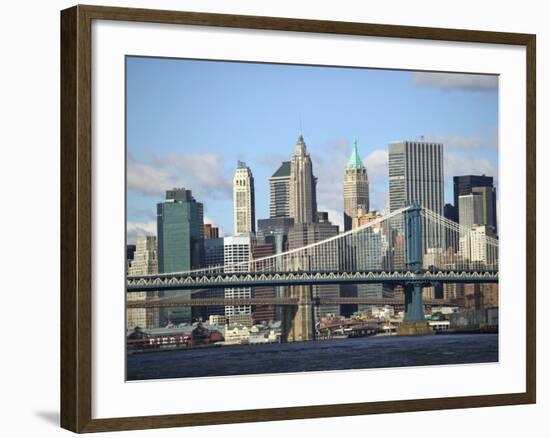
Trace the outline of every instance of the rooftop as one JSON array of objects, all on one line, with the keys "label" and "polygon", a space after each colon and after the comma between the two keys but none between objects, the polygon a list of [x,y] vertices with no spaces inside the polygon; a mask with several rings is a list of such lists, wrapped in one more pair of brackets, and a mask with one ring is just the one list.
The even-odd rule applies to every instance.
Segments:
[{"label": "rooftop", "polygon": [[357,142],[357,140],[354,140],[354,144],[351,156],[347,164],[347,169],[354,169],[358,170],[360,169],[364,169],[364,165],[359,154]]},{"label": "rooftop", "polygon": [[274,174],[273,173],[272,178],[279,177],[286,177],[290,176],[290,161],[284,161]]}]

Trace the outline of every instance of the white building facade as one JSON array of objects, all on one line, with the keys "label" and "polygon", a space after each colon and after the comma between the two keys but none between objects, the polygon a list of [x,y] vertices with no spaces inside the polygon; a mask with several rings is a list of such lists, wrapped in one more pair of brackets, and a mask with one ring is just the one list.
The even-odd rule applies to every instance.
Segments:
[{"label": "white building facade", "polygon": [[234,233],[236,236],[253,234],[255,231],[255,207],[254,180],[251,169],[243,162],[238,161],[238,166],[233,179],[233,199],[234,221]]},{"label": "white building facade", "polygon": [[[134,253],[134,258],[131,262],[128,271],[129,276],[156,274],[158,273],[157,246],[157,240],[155,236],[143,236],[138,238],[136,245],[136,250]],[[134,308],[132,309],[127,309],[127,328],[131,330],[137,327],[144,329],[155,328],[159,326],[159,308]],[[134,301],[145,300],[158,297],[158,292],[137,292],[129,295],[128,299]]]}]

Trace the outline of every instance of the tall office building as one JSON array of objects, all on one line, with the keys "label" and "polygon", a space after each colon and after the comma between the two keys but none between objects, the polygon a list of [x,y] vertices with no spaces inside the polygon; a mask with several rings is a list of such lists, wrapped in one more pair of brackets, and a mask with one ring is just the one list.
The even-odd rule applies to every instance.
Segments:
[{"label": "tall office building", "polygon": [[460,216],[460,205],[459,196],[469,195],[473,193],[478,194],[482,196],[482,204],[483,216],[478,224],[490,226],[495,236],[497,233],[497,220],[496,197],[496,190],[493,184],[493,177],[482,175],[463,175],[463,176],[453,176],[454,188],[454,205]]},{"label": "tall office building", "polygon": [[286,218],[290,217],[290,207],[289,203],[290,195],[290,161],[284,161],[281,165],[269,179],[270,195],[270,218],[277,218],[282,217]]},{"label": "tall office building", "polygon": [[459,196],[458,200],[459,204],[459,224],[467,230],[471,230],[474,225],[481,225],[483,220],[483,198],[481,194],[473,193],[471,194]]},{"label": "tall office building", "polygon": [[[203,204],[195,200],[190,190],[181,188],[166,191],[166,201],[157,204],[158,265],[159,273],[186,271],[202,267],[204,259],[203,222]],[[191,322],[191,308],[168,308],[161,316],[162,322],[169,320],[174,323]],[[165,296],[190,296],[190,291],[172,291],[165,292]]]},{"label": "tall office building", "polygon": [[448,203],[444,205],[444,217],[454,222],[458,223],[458,207]]},{"label": "tall office building", "polygon": [[[224,238],[215,237],[215,238],[205,239],[204,244],[205,253],[204,264],[205,267],[224,266]],[[204,320],[208,320],[211,315],[216,315],[220,316],[225,315],[225,307],[222,305],[218,305],[214,306],[205,306],[205,308],[201,309],[202,315],[200,315]],[[224,298],[225,296],[224,288],[215,289],[213,287],[202,292],[194,294],[195,298],[201,296],[207,298]]]},{"label": "tall office building", "polygon": [[358,215],[359,209],[369,212],[369,183],[367,171],[360,157],[357,142],[355,139],[352,153],[345,170],[344,179],[344,231],[352,230],[352,220]]},{"label": "tall office building", "polygon": [[389,144],[389,202],[390,212],[411,204],[416,203],[443,216],[444,198],[443,153],[443,144],[420,141],[403,141]]},{"label": "tall office building", "polygon": [[248,235],[255,232],[255,204],[254,179],[250,168],[243,162],[239,161],[238,166],[233,179],[233,199],[234,221],[234,235]]},{"label": "tall office building", "polygon": [[472,193],[476,194],[481,196],[481,205],[482,213],[481,224],[490,227],[491,231],[496,235],[497,231],[497,222],[496,199],[496,189],[493,187],[472,187]]},{"label": "tall office building", "polygon": [[[158,273],[157,247],[157,241],[155,236],[144,236],[138,238],[133,253],[133,258],[128,269],[128,275],[133,276],[154,274]],[[154,328],[159,326],[159,308],[133,308],[127,310],[127,328],[131,330],[137,327],[144,329]],[[130,294],[129,299],[133,301],[143,301],[158,297],[158,292],[138,292]]]},{"label": "tall office building", "polygon": [[[226,268],[225,272],[246,272],[249,268],[248,263],[251,256],[251,236],[230,236],[223,238],[223,252],[224,264]],[[251,287],[239,287],[237,288],[225,288],[224,294],[225,298],[251,298]],[[251,315],[251,305],[240,305],[238,306],[225,306],[225,316],[231,316],[241,314]]]},{"label": "tall office building", "polygon": [[211,239],[215,239],[219,237],[219,228],[211,224],[204,224],[203,231],[205,241],[206,240]]},{"label": "tall office building", "polygon": [[134,258],[134,254],[136,250],[136,245],[134,244],[130,244],[126,245],[126,271],[127,273],[129,268],[131,264],[131,263]]},{"label": "tall office building", "polygon": [[[320,223],[310,223],[306,224],[302,223],[296,224],[289,230],[288,241],[290,250],[299,248],[336,236],[339,231],[339,227],[329,222],[325,215],[320,215],[321,219]],[[322,298],[339,298],[340,294],[340,285],[336,284],[334,285],[300,286],[291,286],[291,297],[301,293],[308,294],[310,289],[313,297]],[[341,254],[337,252],[326,254],[325,258],[317,263],[316,269],[323,270],[338,270],[340,267],[340,258]],[[334,305],[323,305],[315,307],[315,312],[314,317],[317,319],[328,314],[340,315],[340,306],[336,304]],[[309,259],[295,258],[296,270],[308,270]]]},{"label": "tall office building", "polygon": [[[254,307],[253,314],[253,321],[256,323],[273,321],[277,319],[277,308],[273,305],[258,305]],[[274,255],[276,250],[275,243],[260,243],[254,242],[251,247],[251,258],[255,260]],[[274,298],[276,293],[276,286],[257,286],[252,288],[252,295],[256,298]]]},{"label": "tall office building", "polygon": [[[443,144],[426,142],[422,141],[406,141],[389,143],[389,208],[390,212],[394,211],[412,204],[417,204],[433,211],[438,214],[443,215],[444,201]],[[403,266],[404,260],[404,221],[398,217],[390,221],[392,229],[390,233],[391,246],[394,250],[391,262],[394,267]],[[429,248],[438,248],[446,236],[434,232],[425,240],[426,246],[425,251]],[[424,221],[423,230],[427,230],[427,226]]]},{"label": "tall office building", "polygon": [[289,214],[294,220],[295,224],[304,223],[311,223],[315,221],[316,217],[316,180],[313,175],[311,158],[307,151],[306,145],[303,136],[300,135],[290,162],[289,202]]},{"label": "tall office building", "polygon": [[464,175],[460,176],[453,176],[454,192],[454,206],[459,209],[459,196],[468,195],[472,193],[472,188],[477,187],[493,187],[493,177],[488,176],[484,175]]},{"label": "tall office building", "polygon": [[459,223],[461,227],[459,239],[459,245],[460,253],[463,259],[473,261],[473,252],[476,252],[473,231],[475,227],[481,225],[483,218],[483,198],[481,194],[477,194],[471,193],[471,194],[459,196],[458,200],[459,204]]}]

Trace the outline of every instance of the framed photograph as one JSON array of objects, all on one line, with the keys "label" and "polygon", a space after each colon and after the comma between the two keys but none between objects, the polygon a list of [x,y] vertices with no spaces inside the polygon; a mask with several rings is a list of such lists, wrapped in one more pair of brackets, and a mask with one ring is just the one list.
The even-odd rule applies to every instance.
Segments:
[{"label": "framed photograph", "polygon": [[76,6],[61,12],[61,426],[76,433],[535,403],[535,35],[481,31],[89,6]]}]

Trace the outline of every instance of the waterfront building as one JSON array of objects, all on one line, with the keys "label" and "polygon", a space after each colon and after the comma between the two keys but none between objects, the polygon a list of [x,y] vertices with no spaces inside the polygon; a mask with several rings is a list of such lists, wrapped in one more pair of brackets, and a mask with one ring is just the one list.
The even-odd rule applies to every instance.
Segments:
[{"label": "waterfront building", "polygon": [[253,234],[255,231],[255,203],[254,180],[251,170],[244,162],[239,161],[233,180],[233,201],[234,223],[234,233],[236,236]]},{"label": "waterfront building", "polygon": [[281,165],[269,179],[270,197],[270,218],[290,218],[290,204],[289,206],[290,198],[290,161],[284,161]]},{"label": "waterfront building", "polygon": [[204,236],[204,240],[219,238],[219,228],[211,224],[204,224],[203,232]]},{"label": "waterfront building", "polygon": [[235,314],[227,316],[227,325],[231,326],[235,326],[235,325],[247,327],[252,327],[253,323],[252,315],[248,313],[235,313]]},{"label": "waterfront building", "polygon": [[248,344],[249,339],[250,335],[250,327],[244,326],[236,325],[232,327],[228,326],[225,330],[225,345]]},{"label": "waterfront building", "polygon": [[289,214],[294,220],[294,224],[307,223],[313,223],[316,216],[317,207],[316,204],[316,180],[313,174],[311,158],[307,151],[306,144],[302,135],[300,135],[290,162],[289,201]]},{"label": "waterfront building", "polygon": [[350,158],[345,168],[343,190],[344,188],[344,231],[352,230],[352,220],[357,217],[360,209],[367,212],[369,211],[369,182],[366,168],[361,160],[358,149],[357,141],[355,140]]},{"label": "waterfront building", "polygon": [[498,307],[498,284],[494,283],[478,283],[474,284],[464,284],[464,307],[467,309],[475,309],[477,310]]},{"label": "waterfront building", "polygon": [[[159,273],[165,273],[186,271],[202,267],[204,261],[203,220],[203,204],[195,200],[191,191],[183,188],[177,188],[166,191],[166,201],[157,204],[158,267]],[[165,308],[161,315],[161,324],[169,321],[173,323],[192,322],[191,307]],[[164,296],[190,297],[191,291],[167,291]]]},{"label": "waterfront building", "polygon": [[210,325],[219,326],[219,327],[223,327],[227,325],[227,317],[224,315],[210,315],[208,319]]},{"label": "waterfront building", "polygon": [[464,284],[460,283],[443,283],[443,296],[444,300],[451,302],[459,307],[464,307]]},{"label": "waterfront building", "polygon": [[[137,239],[137,243],[134,246],[133,258],[128,269],[128,275],[134,276],[141,275],[158,274],[157,241],[155,236],[142,236]],[[159,327],[159,308],[133,308],[127,310],[127,321],[126,325],[129,330],[133,330],[136,327],[147,329]],[[128,295],[128,300],[137,301],[144,301],[150,299],[158,298],[158,292],[135,292]]]}]

